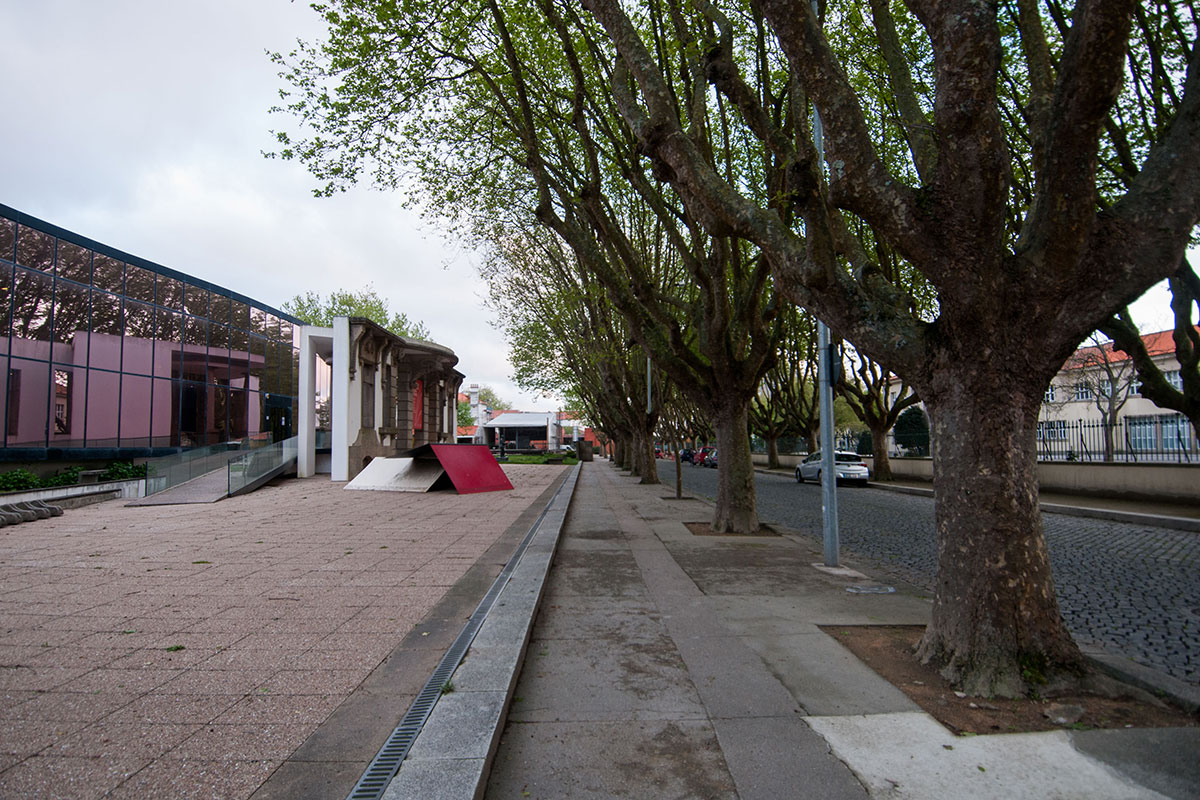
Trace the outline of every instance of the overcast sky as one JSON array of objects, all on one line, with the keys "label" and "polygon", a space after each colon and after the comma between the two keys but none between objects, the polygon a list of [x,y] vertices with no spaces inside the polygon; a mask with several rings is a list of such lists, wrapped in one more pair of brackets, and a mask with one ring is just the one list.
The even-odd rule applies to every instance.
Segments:
[{"label": "overcast sky", "polygon": [[[523,411],[556,409],[557,401],[521,393],[511,381],[506,346],[480,301],[485,290],[475,271],[476,257],[440,237],[437,227],[404,208],[396,196],[362,187],[332,198],[312,198],[313,181],[299,164],[262,158],[261,151],[272,149],[271,128],[296,129],[290,119],[268,115],[282,84],[264,51],[290,51],[297,38],[319,39],[324,28],[307,3],[277,0],[0,0],[0,74],[5,75],[0,101],[0,202],[82,235],[278,307],[295,294],[374,286],[393,309],[425,323],[436,341],[455,350],[467,383],[486,383]],[[1159,288],[1134,310],[1145,331],[1171,327],[1168,292]]]}]

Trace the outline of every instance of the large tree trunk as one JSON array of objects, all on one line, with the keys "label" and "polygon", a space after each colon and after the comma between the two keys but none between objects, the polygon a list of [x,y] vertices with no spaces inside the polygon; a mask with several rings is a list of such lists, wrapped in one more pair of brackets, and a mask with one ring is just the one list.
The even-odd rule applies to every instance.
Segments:
[{"label": "large tree trunk", "polygon": [[885,424],[870,428],[872,438],[873,464],[874,472],[873,479],[877,481],[889,481],[893,480],[887,445],[887,436],[888,428]]},{"label": "large tree trunk", "polygon": [[657,472],[657,464],[654,455],[653,435],[638,434],[635,439],[636,445],[636,454],[635,459],[639,470],[635,473],[641,477],[640,484],[660,484]]},{"label": "large tree trunk", "polygon": [[768,461],[768,469],[776,469],[780,468],[778,446],[778,435],[766,438],[767,453]]},{"label": "large tree trunk", "polygon": [[758,531],[759,523],[756,507],[755,476],[751,456],[748,428],[748,415],[749,401],[718,409],[715,418],[719,459],[717,500],[712,526],[714,531],[724,533],[754,533]]},{"label": "large tree trunk", "polygon": [[1077,678],[1084,668],[1080,652],[1063,624],[1057,603],[1038,505],[1035,427],[1041,397],[1020,397],[1014,386],[972,386],[956,383],[931,404],[934,481],[938,543],[937,585],[932,618],[918,649],[920,659],[940,665],[943,675],[972,695],[1020,696],[1043,682]]}]

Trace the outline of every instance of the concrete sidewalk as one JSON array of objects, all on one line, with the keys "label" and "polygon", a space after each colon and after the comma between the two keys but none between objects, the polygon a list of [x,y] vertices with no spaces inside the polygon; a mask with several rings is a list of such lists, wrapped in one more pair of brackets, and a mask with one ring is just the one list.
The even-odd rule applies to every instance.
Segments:
[{"label": "concrete sidewalk", "polygon": [[956,737],[816,627],[822,624],[925,624],[930,600],[920,591],[897,585],[894,594],[854,594],[847,587],[877,585],[862,572],[819,570],[820,552],[801,536],[755,537],[693,536],[683,522],[708,520],[711,507],[697,500],[670,500],[665,486],[641,486],[600,461],[584,466],[485,791],[492,798],[710,797],[1119,798],[1196,797],[1200,783],[1200,729],[1086,731]]}]

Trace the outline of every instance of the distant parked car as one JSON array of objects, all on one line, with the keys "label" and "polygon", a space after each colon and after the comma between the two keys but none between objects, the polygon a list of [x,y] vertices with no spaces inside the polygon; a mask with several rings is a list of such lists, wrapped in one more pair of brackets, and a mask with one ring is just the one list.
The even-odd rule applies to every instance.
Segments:
[{"label": "distant parked car", "polygon": [[[835,451],[835,462],[836,476],[839,481],[853,481],[865,486],[868,482],[869,472],[868,468],[859,455],[849,452]],[[821,479],[822,459],[822,454],[818,452],[805,457],[795,470],[795,476],[798,483],[802,483],[806,480],[812,480],[819,483]]]},{"label": "distant parked car", "polygon": [[707,467],[716,468],[718,467],[718,461],[719,449],[712,449],[705,458],[703,465]]},{"label": "distant parked car", "polygon": [[685,462],[692,463],[694,456],[694,451],[690,448],[686,448],[680,451],[680,460]]},{"label": "distant parked car", "polygon": [[693,455],[692,462],[693,466],[703,466],[707,457],[715,449],[710,447],[703,447]]}]

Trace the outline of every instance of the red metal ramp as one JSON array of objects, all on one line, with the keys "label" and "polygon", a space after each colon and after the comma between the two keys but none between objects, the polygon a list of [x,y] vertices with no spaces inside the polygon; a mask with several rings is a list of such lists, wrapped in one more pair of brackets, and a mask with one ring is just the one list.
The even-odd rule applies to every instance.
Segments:
[{"label": "red metal ramp", "polygon": [[419,447],[406,454],[419,461],[429,457],[428,452],[441,464],[457,492],[462,494],[506,490],[512,490],[512,485],[488,447],[484,445],[446,444],[432,444]]},{"label": "red metal ramp", "polygon": [[373,459],[362,472],[346,485],[347,489],[420,492],[432,491],[452,486],[460,494],[474,493],[513,489],[512,485],[487,447],[483,445],[436,444],[422,446],[402,453],[396,457]]}]

